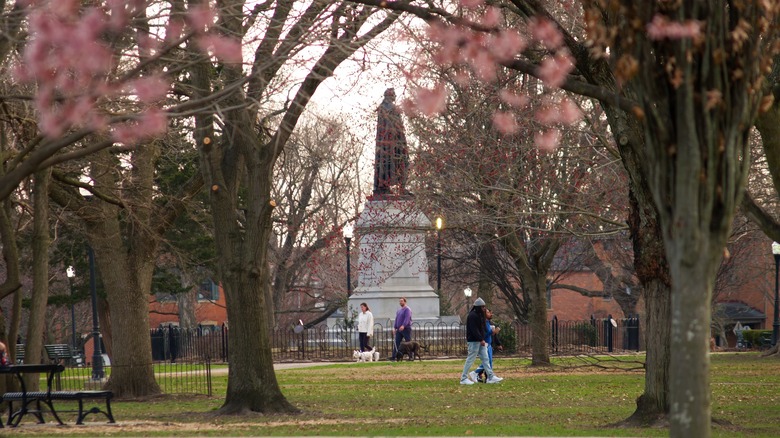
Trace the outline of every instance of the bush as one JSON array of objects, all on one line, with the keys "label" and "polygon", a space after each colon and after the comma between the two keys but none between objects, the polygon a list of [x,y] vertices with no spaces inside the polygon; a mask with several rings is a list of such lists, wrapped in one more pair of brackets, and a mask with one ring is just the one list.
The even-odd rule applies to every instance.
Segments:
[{"label": "bush", "polygon": [[582,345],[587,345],[593,347],[597,346],[599,337],[598,331],[597,327],[589,323],[580,323],[574,326],[576,332],[579,336],[580,341]]},{"label": "bush", "polygon": [[745,330],[742,332],[745,342],[755,348],[768,348],[771,346],[772,338],[772,330]]},{"label": "bush", "polygon": [[504,350],[502,350],[506,353],[512,354],[517,352],[517,334],[512,323],[510,322],[499,321],[494,319],[493,323],[499,327],[500,327],[500,331],[498,335]]}]

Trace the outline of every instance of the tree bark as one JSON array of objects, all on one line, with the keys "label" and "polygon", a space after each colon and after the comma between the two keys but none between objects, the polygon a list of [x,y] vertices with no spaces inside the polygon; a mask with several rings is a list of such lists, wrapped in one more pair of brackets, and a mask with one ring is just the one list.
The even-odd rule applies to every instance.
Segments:
[{"label": "tree bark", "polygon": [[[34,205],[33,248],[33,282],[31,306],[29,314],[27,338],[25,352],[25,364],[36,364],[43,363],[42,358],[44,328],[46,320],[47,303],[49,292],[49,258],[48,254],[50,242],[49,235],[49,212],[48,189],[51,177],[51,169],[36,172],[34,179],[33,199]],[[37,390],[39,386],[39,379],[37,374],[24,375],[27,387],[31,390]]]}]

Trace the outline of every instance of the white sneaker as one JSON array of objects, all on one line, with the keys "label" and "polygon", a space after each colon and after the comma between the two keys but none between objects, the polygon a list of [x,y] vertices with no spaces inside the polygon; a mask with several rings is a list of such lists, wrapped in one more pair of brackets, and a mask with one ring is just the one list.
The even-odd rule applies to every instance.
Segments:
[{"label": "white sneaker", "polygon": [[502,382],[503,378],[500,378],[494,375],[486,381],[486,383],[491,384]]},{"label": "white sneaker", "polygon": [[475,371],[471,371],[470,373],[469,371],[468,378],[473,382],[478,382],[478,377]]},{"label": "white sneaker", "polygon": [[461,385],[472,385],[475,383],[467,378],[466,379],[462,379],[460,382]]}]

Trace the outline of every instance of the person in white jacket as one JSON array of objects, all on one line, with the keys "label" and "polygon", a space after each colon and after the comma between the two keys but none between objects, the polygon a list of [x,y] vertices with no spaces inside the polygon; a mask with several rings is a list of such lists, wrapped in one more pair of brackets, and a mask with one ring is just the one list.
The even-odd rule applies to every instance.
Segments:
[{"label": "person in white jacket", "polygon": [[373,316],[367,304],[365,303],[360,303],[361,311],[358,317],[358,327],[360,348],[360,352],[371,351],[372,347],[369,345],[370,339],[373,335],[373,331],[374,321]]}]

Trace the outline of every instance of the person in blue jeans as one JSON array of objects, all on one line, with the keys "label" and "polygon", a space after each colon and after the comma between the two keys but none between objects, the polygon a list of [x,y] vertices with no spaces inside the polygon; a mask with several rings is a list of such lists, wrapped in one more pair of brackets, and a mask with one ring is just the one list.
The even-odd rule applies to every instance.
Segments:
[{"label": "person in blue jeans", "polygon": [[394,323],[394,334],[393,353],[390,361],[396,361],[399,346],[402,340],[409,341],[411,340],[411,333],[412,313],[411,309],[407,306],[407,301],[405,297],[401,297],[399,300],[400,307],[396,314],[396,317]]},{"label": "person in blue jeans", "polygon": [[487,344],[485,340],[486,334],[486,325],[487,321],[485,311],[485,301],[478,297],[467,317],[466,326],[466,337],[468,349],[468,355],[465,362],[460,381],[460,385],[472,385],[476,382],[470,378],[469,370],[475,361],[478,355],[487,377],[486,383],[497,383],[504,380],[494,375],[489,361],[487,350]]},{"label": "person in blue jeans", "polygon": [[[497,349],[502,350],[502,347],[498,335],[500,328],[491,324],[493,314],[491,310],[486,308],[485,310],[486,322],[486,335],[485,340],[487,344],[488,357],[491,370],[493,367],[493,356],[494,344]],[[469,377],[475,381],[484,383],[488,378],[484,375],[484,366],[481,364],[475,371],[470,373]]]}]

